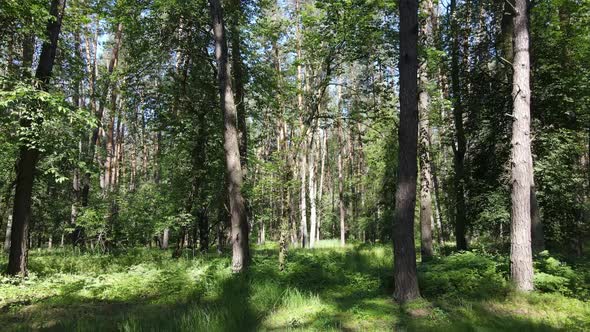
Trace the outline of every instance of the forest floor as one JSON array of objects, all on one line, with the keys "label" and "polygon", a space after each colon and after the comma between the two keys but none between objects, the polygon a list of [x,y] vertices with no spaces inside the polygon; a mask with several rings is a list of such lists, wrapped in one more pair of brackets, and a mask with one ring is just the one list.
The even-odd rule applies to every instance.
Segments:
[{"label": "forest floor", "polygon": [[[0,277],[0,330],[5,331],[51,330],[62,331],[244,331],[254,330],[331,331],[495,331],[518,330],[523,331],[590,330],[590,303],[585,295],[589,288],[590,273],[587,265],[582,264],[563,272],[563,266],[552,258],[537,264],[545,272],[539,272],[539,286],[554,292],[516,294],[511,291],[506,279],[508,262],[505,256],[470,252],[449,255],[419,266],[421,289],[424,299],[400,306],[391,299],[393,280],[391,247],[387,246],[351,245],[344,249],[335,247],[335,242],[323,241],[316,250],[292,249],[289,254],[285,272],[278,272],[276,246],[272,244],[253,248],[253,264],[248,274],[234,276],[229,269],[230,257],[212,253],[171,259],[171,252],[154,249],[133,249],[117,255],[85,254],[74,255],[71,250],[33,250],[30,256],[30,277],[25,280]],[[0,268],[4,268],[7,260],[4,255],[0,260]],[[572,280],[561,275],[572,272]]]}]

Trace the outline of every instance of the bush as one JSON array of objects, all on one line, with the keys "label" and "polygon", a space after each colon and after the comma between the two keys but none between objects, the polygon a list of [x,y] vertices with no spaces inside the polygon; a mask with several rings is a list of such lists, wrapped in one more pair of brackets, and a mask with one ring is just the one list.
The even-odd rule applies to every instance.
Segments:
[{"label": "bush", "polygon": [[427,297],[434,297],[479,298],[486,298],[504,296],[508,290],[506,281],[502,273],[498,268],[500,264],[490,257],[472,252],[463,252],[454,254],[450,256],[437,259],[427,263],[422,264],[419,269],[419,280],[421,287],[422,294]]},{"label": "bush", "polygon": [[572,267],[552,256],[546,251],[542,251],[535,262],[535,268],[534,285],[537,290],[545,292],[557,292],[567,296],[572,296],[581,299],[586,299],[590,294],[590,272],[587,267],[582,264],[577,267],[575,271]]}]

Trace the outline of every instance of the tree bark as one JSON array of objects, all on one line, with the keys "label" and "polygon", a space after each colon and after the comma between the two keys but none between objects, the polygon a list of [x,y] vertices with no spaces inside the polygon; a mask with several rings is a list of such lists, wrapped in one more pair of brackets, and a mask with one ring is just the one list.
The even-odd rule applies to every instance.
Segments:
[{"label": "tree bark", "polygon": [[317,224],[317,206],[316,197],[317,191],[315,175],[316,170],[315,163],[315,148],[317,145],[314,140],[315,136],[315,131],[316,130],[312,131],[309,152],[308,170],[309,176],[308,187],[310,203],[310,231],[309,246],[313,248],[316,240]]},{"label": "tree bark", "polygon": [[226,40],[222,6],[219,0],[209,0],[215,44],[215,57],[218,65],[217,76],[219,88],[221,110],[224,118],[224,146],[226,163],[227,191],[229,195],[231,220],[231,240],[233,249],[232,262],[232,269],[235,273],[244,271],[250,262],[248,235],[248,226],[244,199],[241,192],[243,177],[240,159],[237,124],[237,114],[231,82],[231,71],[228,65],[228,49]]},{"label": "tree bark", "polygon": [[[430,98],[427,85],[429,81],[427,62],[428,60],[425,55],[419,67],[418,73],[419,81],[418,110],[419,108],[419,141],[420,163],[420,215],[421,237],[421,255],[422,261],[430,259],[433,255],[433,248],[432,227],[433,221],[432,198],[432,178],[431,165],[429,153],[430,145],[430,131],[429,122]],[[431,0],[421,2],[421,8],[422,14],[427,16],[421,27],[420,36],[423,45],[428,48],[432,46],[433,38],[433,4]]]},{"label": "tree bark", "polygon": [[302,60],[302,40],[301,29],[299,21],[300,4],[299,0],[295,0],[295,9],[297,20],[295,25],[296,31],[296,45],[297,67],[297,105],[299,117],[299,126],[302,137],[301,138],[300,163],[299,167],[300,183],[300,238],[302,247],[306,247],[308,243],[307,210],[307,200],[306,189],[307,185],[306,181],[307,167],[307,147],[308,139],[303,119],[304,108],[302,84],[303,84],[303,69],[301,64]]},{"label": "tree bark", "polygon": [[[421,256],[423,261],[430,259],[433,255],[433,249],[432,226],[433,221],[432,204],[432,180],[429,157],[429,127],[428,120],[429,98],[428,93],[422,88],[419,95],[420,129],[419,128],[420,143],[419,147],[420,151],[420,218],[421,240]],[[425,77],[421,77],[421,83],[425,83]]]},{"label": "tree bark", "polygon": [[319,212],[317,218],[317,223],[316,242],[319,242],[321,237],[320,234],[321,230],[322,214],[322,204],[324,181],[325,165],[327,150],[327,131],[321,130],[322,135],[321,136],[321,142],[320,146],[321,152],[320,178],[319,182],[318,195],[317,199],[320,205]]},{"label": "tree bark", "polygon": [[241,0],[232,0],[233,13],[234,19],[231,28],[232,65],[235,90],[235,96],[237,112],[239,136],[239,143],[241,162],[241,166],[246,171],[247,163],[248,134],[247,131],[244,85],[245,77],[244,66],[242,60],[241,49],[240,26],[242,15]]},{"label": "tree bark", "polygon": [[[514,0],[506,0],[504,4],[504,12],[501,24],[501,37],[500,44],[503,55],[507,61],[512,62],[514,61],[514,50],[513,46],[514,36],[514,11],[515,5]],[[536,196],[536,192],[534,182],[534,175],[533,175],[530,194],[531,220],[531,230],[532,252],[535,253],[539,253],[545,249],[544,236],[544,231],[538,204]],[[511,70],[506,70],[505,78],[508,83]],[[532,166],[532,159],[531,161],[531,168]]]},{"label": "tree bark", "polygon": [[344,199],[344,186],[343,163],[343,135],[341,115],[341,109],[340,108],[342,100],[342,85],[338,85],[338,113],[339,111],[337,122],[338,155],[337,159],[338,177],[338,195],[339,209],[340,231],[340,244],[343,248],[346,243],[346,225],[345,221],[346,215],[346,211]]},{"label": "tree bark", "polygon": [[459,77],[459,34],[458,19],[455,17],[456,13],[456,0],[450,0],[451,30],[453,37],[451,48],[451,86],[453,98],[453,113],[455,130],[456,142],[453,146],[454,158],[454,168],[455,174],[454,178],[455,194],[455,234],[457,250],[467,250],[466,231],[466,209],[464,193],[465,178],[464,171],[464,161],[466,149],[466,141],[463,123],[463,110]]},{"label": "tree bark", "polygon": [[530,292],[533,288],[533,272],[531,238],[531,192],[533,184],[533,177],[530,130],[530,66],[527,0],[515,0],[515,7],[516,12],[513,19],[514,29],[513,48],[513,89],[512,93],[513,103],[512,150],[511,156],[512,164],[512,192],[511,196],[512,204],[511,247],[510,257],[511,261],[511,276],[517,290]]},{"label": "tree bark", "polygon": [[169,243],[169,229],[167,226],[163,231],[162,235],[162,239],[160,247],[162,250],[168,249]]},{"label": "tree bark", "polygon": [[[13,209],[13,216],[10,253],[7,274],[25,276],[28,274],[27,268],[29,229],[31,214],[32,193],[36,169],[36,165],[39,158],[39,151],[35,149],[21,145],[16,170],[17,175],[15,195]],[[57,51],[58,42],[65,5],[65,0],[52,0],[51,4],[50,13],[55,19],[50,20],[47,26],[47,40],[43,43],[35,76],[41,83],[44,90],[48,90]],[[22,120],[21,126],[30,128],[31,124],[28,120]]]},{"label": "tree bark", "polygon": [[399,4],[400,16],[400,60],[399,64],[400,80],[400,112],[399,133],[398,181],[396,194],[394,232],[393,236],[394,244],[394,298],[401,303],[420,297],[416,269],[416,258],[414,238],[414,214],[416,195],[417,165],[418,117],[417,92],[417,71],[418,67],[417,52],[418,18],[418,0],[400,0]]},{"label": "tree bark", "polygon": [[10,251],[11,243],[12,222],[12,219],[13,217],[11,213],[8,217],[8,221],[7,222],[5,236],[4,247],[4,251],[8,252]]}]

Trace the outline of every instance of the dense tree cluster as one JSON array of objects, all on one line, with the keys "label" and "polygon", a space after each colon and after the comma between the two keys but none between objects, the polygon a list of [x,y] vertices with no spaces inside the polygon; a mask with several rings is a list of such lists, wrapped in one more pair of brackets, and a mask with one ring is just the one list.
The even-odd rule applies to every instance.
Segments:
[{"label": "dense tree cluster", "polygon": [[75,250],[110,252],[136,246],[172,247],[174,258],[199,250],[233,251],[233,271],[239,272],[249,267],[249,242],[261,244],[270,239],[279,243],[279,269],[284,269],[290,246],[314,248],[320,239],[339,238],[341,242],[394,242],[396,297],[400,302],[420,296],[416,272],[416,239],[422,261],[447,252],[450,246],[462,251],[478,244],[490,250],[511,251],[512,276],[519,290],[532,290],[532,258],[545,249],[581,256],[590,234],[590,2],[586,0],[525,1],[459,0],[438,1],[288,0],[176,0],[172,1],[4,0],[0,9],[0,203],[0,228],[9,257],[8,274],[27,275],[27,251],[33,247],[72,246]]}]

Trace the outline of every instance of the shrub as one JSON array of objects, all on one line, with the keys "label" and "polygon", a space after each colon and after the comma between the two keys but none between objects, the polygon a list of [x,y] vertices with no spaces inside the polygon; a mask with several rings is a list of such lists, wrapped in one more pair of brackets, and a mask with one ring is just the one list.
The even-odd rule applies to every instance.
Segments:
[{"label": "shrub", "polygon": [[508,289],[506,281],[498,267],[499,264],[487,256],[471,252],[462,252],[438,259],[432,261],[421,265],[419,269],[419,280],[421,287],[422,294],[427,297],[438,297],[485,298],[501,296],[505,295]]},{"label": "shrub", "polygon": [[575,270],[570,266],[554,257],[553,257],[546,251],[542,251],[535,262],[535,270],[534,283],[537,290],[545,292],[557,292],[566,295],[584,299],[590,296],[590,273],[587,267],[581,264]]}]

